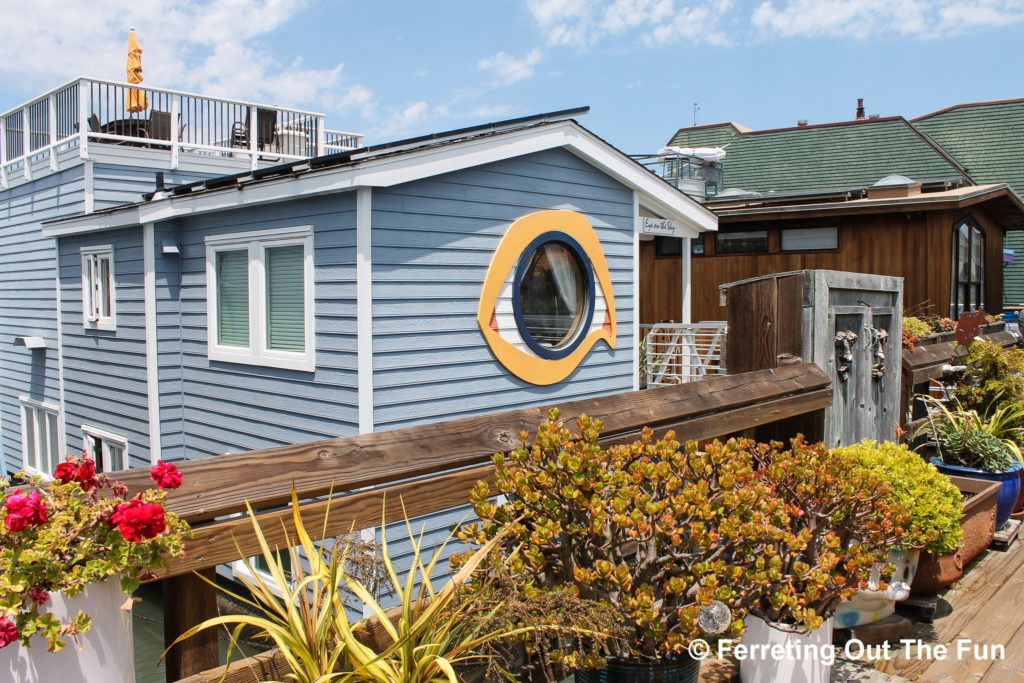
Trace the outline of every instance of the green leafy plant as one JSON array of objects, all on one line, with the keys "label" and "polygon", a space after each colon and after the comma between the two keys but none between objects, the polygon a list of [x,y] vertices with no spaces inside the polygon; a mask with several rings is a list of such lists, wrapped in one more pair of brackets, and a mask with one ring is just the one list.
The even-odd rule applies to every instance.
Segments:
[{"label": "green leafy plant", "polygon": [[911,512],[890,496],[886,482],[875,473],[863,467],[852,453],[840,451],[830,451],[822,444],[807,445],[798,437],[790,449],[782,450],[781,444],[759,445],[753,453],[758,477],[782,502],[787,512],[784,533],[776,533],[757,561],[759,588],[751,603],[750,613],[776,625],[796,631],[816,628],[833,613],[840,602],[866,586],[874,564],[886,564],[890,548],[907,542]]},{"label": "green leafy plant", "polygon": [[899,542],[903,549],[920,549],[937,556],[955,551],[960,545],[962,530],[960,519],[962,512],[961,492],[950,482],[949,478],[904,445],[887,441],[882,443],[866,440],[861,443],[835,450],[840,453],[854,457],[859,465],[884,481],[888,489],[889,500],[907,509],[910,514],[906,537]]},{"label": "green leafy plant", "polygon": [[905,315],[902,319],[903,323],[902,333],[903,347],[913,350],[918,339],[929,336],[932,332],[932,327],[927,323],[915,317]]},{"label": "green leafy plant", "polygon": [[[448,541],[436,548],[426,559],[422,536],[417,537],[406,522],[411,544],[411,565],[403,580],[389,556],[386,538],[382,540],[381,557],[392,592],[400,601],[392,610],[383,607],[369,588],[346,571],[349,542],[340,540],[332,544],[315,543],[304,526],[296,493],[293,488],[292,499],[294,538],[286,531],[290,571],[277,551],[271,548],[251,508],[247,509],[271,577],[269,583],[250,567],[251,580],[239,577],[252,598],[218,587],[250,607],[255,613],[223,615],[209,619],[180,635],[175,644],[207,628],[235,624],[229,658],[242,629],[253,626],[277,645],[291,670],[290,679],[299,683],[342,681],[405,683],[459,682],[457,667],[484,659],[483,648],[491,640],[518,636],[525,628],[484,629],[495,622],[487,617],[497,606],[461,597],[461,588],[492,549],[503,540],[502,532],[470,554],[459,571],[439,590],[435,590],[431,581]],[[351,594],[363,601],[373,615],[354,624],[348,621],[345,603]]]},{"label": "green leafy plant", "polygon": [[[742,440],[709,444],[702,453],[692,441],[681,447],[670,432],[660,441],[646,428],[636,442],[604,448],[598,444],[602,422],[582,415],[576,422],[577,434],[559,421],[559,412],[553,409],[540,425],[533,445],[528,445],[529,433],[520,434],[524,445],[506,454],[495,454],[496,488],[508,499],[500,505],[492,502],[487,484],[479,483],[471,498],[480,522],[465,526],[459,536],[480,543],[493,541],[501,533],[509,534],[496,553],[520,578],[525,589],[537,594],[568,588],[584,599],[607,603],[627,630],[629,651],[633,656],[662,657],[683,652],[693,638],[709,638],[696,621],[701,608],[716,600],[728,605],[732,616],[723,636],[739,636],[746,604],[759,579],[755,565],[764,545],[785,527],[786,512],[764,484],[758,482],[748,450],[754,443]],[[576,658],[570,662],[582,666],[599,665],[593,658]]]},{"label": "green leafy plant", "polygon": [[0,531],[0,648],[17,640],[27,648],[33,635],[39,633],[46,639],[49,652],[60,651],[66,644],[62,638],[86,632],[91,626],[91,618],[82,612],[63,623],[45,609],[51,593],[58,592],[69,598],[80,593],[87,585],[117,575],[126,594],[137,589],[141,581],[155,577],[154,570],[167,565],[168,557],[183,556],[183,541],[188,533],[188,525],[164,507],[165,489],[181,485],[181,476],[173,465],[160,462],[150,470],[157,487],[128,499],[126,486],[96,473],[93,460],[84,457],[80,460],[70,457],[57,468],[51,481],[45,482],[38,476],[29,477],[25,486],[13,487],[5,480],[0,480],[0,499],[4,523]]},{"label": "green leafy plant", "polygon": [[[1019,406],[1024,404],[1024,350],[1016,348],[1005,349],[994,343],[983,340],[977,340],[971,344],[968,353],[962,361],[968,368],[962,373],[953,394],[964,408],[978,411],[982,415],[987,415],[1004,406]],[[1024,419],[1019,419],[1015,425],[1024,427]]]},{"label": "green leafy plant", "polygon": [[1017,442],[1021,437],[1022,428],[1018,426],[1024,417],[1024,404],[1008,405],[992,410],[987,419],[974,409],[965,409],[955,397],[955,407],[951,410],[943,401],[923,395],[921,399],[936,409],[939,417],[923,425],[917,433],[932,427],[932,439],[925,444],[934,445],[942,462],[952,465],[980,469],[992,472],[1004,472],[1010,470],[1017,463],[1024,464],[1024,460]]}]

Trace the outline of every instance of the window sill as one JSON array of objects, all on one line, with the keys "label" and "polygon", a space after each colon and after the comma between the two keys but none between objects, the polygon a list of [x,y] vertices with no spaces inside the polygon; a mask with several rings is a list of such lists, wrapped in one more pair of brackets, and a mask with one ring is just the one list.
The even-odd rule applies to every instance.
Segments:
[{"label": "window sill", "polygon": [[210,347],[208,351],[208,359],[211,361],[241,364],[309,372],[313,372],[315,368],[315,356],[311,354],[296,354],[292,357],[277,355],[254,355],[246,350],[233,351]]},{"label": "window sill", "polygon": [[116,322],[112,319],[107,319],[84,323],[84,330],[109,331],[117,331]]}]

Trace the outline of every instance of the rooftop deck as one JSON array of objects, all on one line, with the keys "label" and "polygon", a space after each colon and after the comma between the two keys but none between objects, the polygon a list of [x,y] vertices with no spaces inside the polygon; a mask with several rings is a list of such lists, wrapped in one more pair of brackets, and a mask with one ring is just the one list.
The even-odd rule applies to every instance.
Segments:
[{"label": "rooftop deck", "polygon": [[251,102],[213,98],[165,89],[131,86],[126,83],[80,78],[65,84],[21,106],[0,115],[0,186],[5,189],[39,175],[58,170],[76,156],[88,160],[91,146],[106,148],[119,146],[121,151],[146,149],[166,157],[167,168],[175,169],[190,158],[223,161],[243,169],[354,149],[362,145],[362,134],[326,129],[323,114]]}]

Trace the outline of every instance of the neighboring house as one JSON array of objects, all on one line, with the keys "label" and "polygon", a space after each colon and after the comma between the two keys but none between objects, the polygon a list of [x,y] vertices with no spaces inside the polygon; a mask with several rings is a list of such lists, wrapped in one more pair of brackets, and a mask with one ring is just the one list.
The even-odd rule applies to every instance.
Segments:
[{"label": "neighboring house", "polygon": [[[905,277],[905,308],[923,313],[950,315],[982,301],[987,311],[998,312],[1013,295],[1003,293],[1004,234],[1024,227],[1017,182],[1024,182],[1024,174],[1017,168],[1009,169],[1009,154],[985,150],[972,157],[968,152],[985,147],[978,141],[1000,129],[1007,139],[1017,136],[1016,149],[1024,149],[1024,133],[1012,124],[1010,112],[1024,112],[1024,100],[994,105],[964,105],[986,122],[996,116],[989,110],[1003,111],[1003,125],[968,126],[961,121],[939,124],[961,107],[909,121],[901,117],[864,118],[862,108],[853,121],[758,132],[730,123],[680,129],[668,143],[677,147],[726,147],[717,194],[704,201],[720,218],[720,233],[692,244],[693,320],[721,318],[717,287],[721,284],[768,273],[803,268],[831,268]],[[642,322],[649,323],[672,317],[676,305],[662,292],[674,290],[680,276],[676,255],[682,247],[670,240],[658,238],[641,246],[644,272],[652,274],[643,282],[641,297]]]},{"label": "neighboring house", "polygon": [[[1024,155],[1024,98],[1012,100],[961,104],[913,119],[911,124],[955,158],[975,183],[1006,183],[1018,197],[1024,197],[1024,164],[1021,160]],[[1004,291],[1003,300],[1007,305],[1024,306],[1024,231],[1016,230],[1007,234],[1005,248],[1013,250],[1012,260],[1004,267]]]},{"label": "neighboring house", "polygon": [[[24,466],[31,471],[48,472],[67,449],[81,449],[81,426],[96,426],[88,446],[98,455],[116,462],[126,457],[121,443],[101,430],[93,406],[135,415],[146,402],[137,392],[144,375],[109,384],[99,378],[103,370],[74,364],[62,376],[54,241],[41,235],[41,222],[66,216],[85,214],[138,200],[160,182],[174,185],[332,151],[355,148],[362,143],[358,135],[324,130],[323,115],[147,88],[148,109],[134,113],[124,111],[127,85],[79,78],[0,116],[0,465],[10,473]],[[141,252],[121,254],[113,263],[102,250],[80,256],[100,274],[117,270],[117,285],[123,292],[115,313],[99,290],[94,299],[95,311],[85,314],[96,335],[109,334],[107,320],[120,319],[119,338],[141,338],[143,326],[134,316],[142,312]],[[64,417],[64,388],[68,377],[74,385],[95,392],[80,411]],[[72,359],[88,353],[97,339],[84,339],[65,350]],[[116,367],[131,367],[134,347],[124,344],[123,354],[110,359]],[[64,433],[67,420],[72,426],[66,439]]]},{"label": "neighboring house", "polygon": [[132,205],[47,223],[44,234],[57,240],[67,439],[71,448],[94,439],[113,446],[107,469],[251,450],[630,390],[636,386],[636,218],[643,211],[671,221],[689,237],[716,228],[714,215],[561,113],[496,124],[278,166],[159,191]]}]

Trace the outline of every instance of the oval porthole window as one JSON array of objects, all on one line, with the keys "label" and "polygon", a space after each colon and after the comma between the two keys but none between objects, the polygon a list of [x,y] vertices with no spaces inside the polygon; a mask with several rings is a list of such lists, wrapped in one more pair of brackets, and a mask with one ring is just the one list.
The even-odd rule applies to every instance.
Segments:
[{"label": "oval porthole window", "polygon": [[513,304],[517,326],[523,339],[532,350],[543,358],[556,359],[569,355],[584,338],[582,332],[589,329],[594,308],[594,277],[590,262],[581,246],[572,237],[560,232],[548,232],[537,237],[523,252],[517,267],[514,284]]}]

